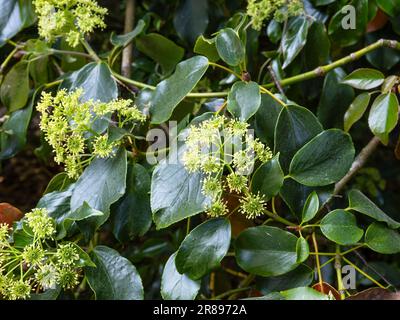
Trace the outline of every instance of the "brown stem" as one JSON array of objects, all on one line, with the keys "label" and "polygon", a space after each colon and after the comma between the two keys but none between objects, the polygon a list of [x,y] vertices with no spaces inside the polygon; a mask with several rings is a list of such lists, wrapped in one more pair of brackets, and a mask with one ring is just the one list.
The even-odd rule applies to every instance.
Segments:
[{"label": "brown stem", "polygon": [[[134,44],[130,43],[123,49],[122,56],[121,71],[122,75],[128,78],[130,78],[131,74],[132,56],[133,45]],[[135,6],[135,0],[127,0],[126,2],[125,19],[124,29],[124,33],[128,33],[132,31],[134,26]]]},{"label": "brown stem", "polygon": [[340,193],[348,182],[352,179],[357,172],[364,166],[368,159],[373,153],[380,144],[380,140],[376,137],[373,137],[369,142],[361,151],[354,161],[350,169],[346,175],[337,183],[336,183],[333,195],[336,195]]}]

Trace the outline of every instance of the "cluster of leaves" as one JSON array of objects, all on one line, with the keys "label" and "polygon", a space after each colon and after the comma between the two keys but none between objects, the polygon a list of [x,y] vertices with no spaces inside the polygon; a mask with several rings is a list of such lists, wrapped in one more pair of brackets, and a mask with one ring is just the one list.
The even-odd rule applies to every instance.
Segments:
[{"label": "cluster of leaves", "polygon": [[[65,163],[66,171],[54,176],[34,210],[15,226],[9,240],[7,228],[3,227],[1,272],[15,281],[14,290],[1,293],[7,298],[27,298],[34,285],[39,293],[34,298],[58,298],[138,299],[162,297],[166,299],[226,298],[263,296],[260,299],[340,299],[357,292],[343,288],[341,265],[350,265],[358,272],[357,285],[359,289],[373,285],[394,287],[400,285],[398,262],[391,254],[400,253],[400,225],[382,193],[388,194],[378,172],[371,181],[350,180],[360,162],[354,155],[366,142],[365,136],[371,135],[390,148],[394,145],[399,110],[397,64],[400,60],[400,44],[394,40],[399,33],[400,1],[361,0],[343,1],[220,1],[194,0],[143,2],[136,6],[136,28],[124,34],[112,27],[90,39],[95,51],[84,36],[95,28],[119,19],[124,8],[110,5],[108,12],[92,0],[28,1],[7,0],[0,4],[0,42],[2,56],[0,97],[6,111],[0,131],[0,159],[7,161],[26,147],[29,123],[32,131],[40,127],[41,141],[30,140],[40,158]],[[120,74],[121,52],[133,43],[133,79]],[[74,268],[68,285],[61,280],[60,252],[67,249]],[[51,232],[40,238],[32,225],[32,213],[40,213],[49,223]],[[348,3],[357,11],[354,28],[343,28],[343,19],[350,19],[341,8]],[[54,281],[45,283],[36,274],[49,263],[55,268]],[[32,248],[39,248],[39,264],[30,266],[26,254]],[[170,139],[163,147],[152,147],[167,133]],[[366,196],[367,192],[387,208],[384,212]],[[77,282],[77,271],[82,267],[79,290],[70,290]],[[360,157],[370,156],[370,144]],[[365,263],[364,254],[371,258],[371,263]],[[176,127],[168,126],[169,121],[178,122]],[[161,161],[149,163],[149,156]],[[368,118],[363,117],[371,103]]]}]

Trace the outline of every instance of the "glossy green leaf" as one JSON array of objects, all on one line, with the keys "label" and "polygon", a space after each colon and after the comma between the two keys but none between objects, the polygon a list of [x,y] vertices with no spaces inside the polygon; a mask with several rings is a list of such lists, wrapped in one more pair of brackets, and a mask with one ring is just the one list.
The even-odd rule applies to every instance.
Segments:
[{"label": "glossy green leaf", "polygon": [[341,245],[347,245],[356,244],[362,237],[364,233],[362,229],[357,226],[356,220],[355,216],[351,213],[340,209],[337,209],[328,213],[321,221],[321,225],[320,227],[323,234],[330,240]]},{"label": "glossy green leaf", "polygon": [[277,195],[283,184],[284,179],[284,175],[279,162],[279,153],[269,161],[263,164],[254,172],[251,183],[251,188],[254,194],[258,192],[264,196],[266,201]]},{"label": "glossy green leaf", "polygon": [[400,1],[398,0],[376,0],[376,2],[379,8],[387,14],[392,17],[398,16],[400,13]]},{"label": "glossy green leaf", "polygon": [[280,160],[283,170],[287,172],[291,160],[295,153],[309,141],[323,130],[321,125],[312,112],[305,108],[295,105],[288,105],[287,107],[283,108],[278,118],[275,129],[274,153],[280,152]]},{"label": "glossy green leaf", "polygon": [[302,223],[304,223],[309,221],[313,219],[318,212],[319,208],[319,199],[318,194],[314,191],[308,196],[303,208],[302,215]]},{"label": "glossy green leaf", "polygon": [[161,281],[161,295],[163,299],[168,300],[193,300],[195,299],[200,288],[200,280],[191,280],[188,276],[184,274],[180,274],[177,270],[175,265],[175,261],[176,253],[173,253],[168,260],[164,268]]},{"label": "glossy green leaf", "polygon": [[380,209],[366,196],[362,192],[354,189],[349,191],[348,195],[349,205],[348,209],[353,210],[366,215],[378,221],[387,223],[388,226],[396,229],[400,227],[400,223],[394,220]]},{"label": "glossy green leaf", "polygon": [[267,33],[268,37],[272,43],[276,44],[281,39],[282,35],[282,26],[280,23],[273,19],[272,18],[268,25],[267,29]]},{"label": "glossy green leaf", "polygon": [[357,89],[366,90],[372,89],[377,87],[381,85],[384,81],[385,77],[383,73],[379,71],[374,69],[365,68],[361,68],[354,71],[350,74],[345,77],[342,81],[342,83],[347,84]]},{"label": "glossy green leaf", "polygon": [[387,227],[383,223],[373,222],[368,228],[365,235],[365,242],[369,248],[379,253],[386,254],[394,254],[400,252],[400,234],[396,231]]},{"label": "glossy green leaf", "polygon": [[308,70],[312,70],[318,67],[329,63],[330,57],[330,53],[331,45],[330,40],[328,36],[326,28],[323,22],[314,20],[309,30],[306,44],[304,48],[305,56],[305,62],[307,66]]},{"label": "glossy green leaf", "polygon": [[175,29],[178,35],[184,40],[185,40],[191,44],[195,42],[198,36],[204,33],[208,25],[209,20],[208,13],[208,0],[182,0],[175,13],[174,19],[173,21]]},{"label": "glossy green leaf", "polygon": [[280,292],[280,293],[284,298],[286,300],[329,300],[328,296],[320,292],[308,287],[298,287],[300,288],[296,288]]},{"label": "glossy green leaf", "polygon": [[286,290],[298,287],[309,286],[312,282],[314,277],[314,273],[312,269],[305,264],[301,264],[295,269],[283,275],[274,277],[256,277],[256,288],[264,294],[267,294],[275,291],[279,291]]},{"label": "glossy green leaf", "polygon": [[216,47],[219,55],[224,62],[231,66],[237,66],[244,61],[245,57],[245,49],[239,37],[238,33],[234,30],[230,28],[226,28],[221,30],[218,34],[216,38]]},{"label": "glossy green leaf", "polygon": [[193,173],[189,173],[180,162],[174,164],[172,159],[169,164],[167,159],[160,162],[153,171],[151,186],[151,206],[153,214],[153,219],[156,225],[157,229],[165,228],[179,221],[204,211],[205,207],[210,203],[210,199],[204,196],[201,190],[202,186],[201,182],[203,178],[202,174],[198,172]]},{"label": "glossy green leaf", "polygon": [[187,275],[192,279],[199,279],[215,268],[219,267],[221,261],[224,257],[229,249],[231,237],[231,226],[229,220],[222,218],[217,218],[206,221],[192,230],[185,238],[181,244],[176,254],[175,263],[177,269],[179,273]]},{"label": "glossy green leaf", "polygon": [[131,263],[130,261],[123,257],[115,250],[104,246],[96,246],[90,255],[97,268],[89,267],[85,268],[85,274],[92,290],[94,291],[96,299],[101,300],[143,300],[143,288],[140,276],[135,267]]},{"label": "glossy green leaf", "polygon": [[329,23],[328,32],[332,40],[340,46],[345,47],[353,45],[359,41],[361,37],[365,34],[365,30],[368,22],[368,0],[354,0],[349,3],[351,10],[342,10],[342,7],[340,5],[338,11],[332,18]]},{"label": "glossy green leaf", "polygon": [[99,100],[103,102],[108,102],[118,97],[118,90],[116,82],[112,75],[110,70],[107,64],[103,62],[99,63],[93,62],[86,65],[81,69],[70,74],[63,82],[61,86],[69,90],[75,90],[79,88],[83,89],[82,101],[93,99],[94,101]]},{"label": "glossy green leaf", "polygon": [[149,174],[144,167],[139,164],[129,164],[127,174],[126,191],[123,197],[112,206],[113,218],[113,233],[118,240],[122,242],[130,240],[137,236],[142,236],[148,231],[151,225],[152,219],[150,204],[150,187],[151,183]]},{"label": "glossy green leaf", "polygon": [[318,106],[317,113],[318,118],[325,128],[338,127],[343,127],[344,114],[354,98],[354,89],[347,85],[341,83],[342,79],[347,75],[341,68],[336,68],[327,74],[324,81],[323,88]]},{"label": "glossy green leaf", "polygon": [[220,59],[215,43],[215,38],[211,39],[207,39],[202,35],[197,38],[194,48],[194,52],[197,54],[202,55],[208,58],[209,61],[214,62],[218,61]]},{"label": "glossy green leaf", "polygon": [[232,87],[229,93],[227,103],[227,108],[230,113],[236,118],[240,119],[242,121],[246,121],[255,114],[260,106],[261,102],[261,95],[259,87],[257,83],[253,82],[247,82],[241,81],[235,83]]},{"label": "glossy green leaf", "polygon": [[167,75],[171,74],[177,65],[182,59],[184,55],[184,49],[176,44],[172,41],[162,35],[154,33],[151,33],[140,37],[136,39],[136,43],[137,49],[155,61],[160,64],[164,74]]},{"label": "glossy green leaf", "polygon": [[0,95],[2,103],[6,106],[9,112],[12,112],[22,108],[26,105],[29,97],[29,64],[25,61],[20,61],[12,67],[5,77],[1,85],[0,90]]},{"label": "glossy green leaf", "polygon": [[383,93],[390,93],[395,85],[396,85],[400,77],[393,75],[386,77],[381,87],[382,94]]},{"label": "glossy green leaf", "polygon": [[35,20],[34,10],[31,1],[10,0],[0,1],[0,47],[4,45],[6,41],[14,36],[22,29],[32,24]]},{"label": "glossy green leaf", "polygon": [[105,214],[100,218],[104,223],[107,219],[110,211],[110,206],[124,195],[126,182],[127,167],[126,150],[120,149],[114,157],[106,159],[99,158],[95,158],[85,170],[76,183],[76,184],[71,197],[71,210],[74,211],[78,209],[86,202],[93,209],[103,212]]},{"label": "glossy green leaf", "polygon": [[152,115],[152,124],[159,124],[168,120],[171,116],[174,109],[184,98],[187,94],[191,92],[196,85],[200,80],[208,68],[208,59],[202,56],[196,56],[178,64],[173,75],[158,84],[155,91],[151,104],[150,111]]},{"label": "glossy green leaf", "polygon": [[359,95],[355,98],[355,99],[351,104],[349,108],[346,112],[344,116],[344,131],[348,132],[355,122],[359,121],[365,112],[369,104],[370,100],[371,97],[369,93],[363,93]]},{"label": "glossy green leaf", "polygon": [[[376,68],[382,70],[389,70],[400,62],[400,54],[399,50],[392,48],[383,47],[372,51],[366,54],[366,58],[371,65]],[[376,32],[366,34],[366,41],[365,46],[373,43],[386,36],[385,32],[378,31]]]},{"label": "glossy green leaf", "polygon": [[289,173],[292,178],[300,183],[309,186],[322,186],[337,182],[347,173],[350,168],[354,158],[355,150],[350,136],[342,131],[337,129],[330,129],[321,133],[309,142],[296,153],[290,165]]},{"label": "glossy green leaf", "polygon": [[277,102],[268,95],[262,93],[261,98],[261,103],[259,108],[254,117],[254,127],[256,135],[260,140],[270,146],[271,149],[273,149],[274,141],[274,132],[278,117],[282,109],[282,105]]},{"label": "glossy green leaf", "polygon": [[25,146],[27,135],[27,131],[30,121],[32,113],[34,101],[35,101],[35,94],[30,103],[26,108],[18,110],[13,112],[10,116],[4,123],[1,128],[0,133],[0,160],[12,158],[14,156]]},{"label": "glossy green leaf", "polygon": [[380,139],[383,144],[387,145],[389,140],[389,134],[395,127],[398,121],[399,104],[396,95],[393,93],[388,93],[386,94],[382,94],[377,97],[373,103],[369,114],[368,123],[371,130],[374,134],[376,136]]},{"label": "glossy green leaf", "polygon": [[319,202],[322,204],[326,202],[332,195],[333,191],[333,185],[329,185],[324,187],[309,187],[299,183],[292,179],[285,179],[284,183],[280,191],[280,195],[289,208],[292,213],[297,217],[299,221],[302,221],[302,215],[304,207],[308,198],[313,191],[317,192],[319,198]]},{"label": "glossy green leaf", "polygon": [[146,26],[146,24],[144,20],[140,19],[135,27],[132,31],[125,34],[117,35],[113,33],[111,35],[110,42],[115,46],[119,46],[123,47],[127,46],[130,42],[142,33]]},{"label": "glossy green leaf", "polygon": [[283,35],[281,44],[282,46],[283,57],[284,61],[283,66],[284,69],[291,64],[303,48],[306,43],[308,33],[309,25],[308,20],[306,16],[299,16],[291,18],[288,23],[287,30]]},{"label": "glossy green leaf", "polygon": [[306,239],[302,237],[301,237],[299,238],[298,238],[296,246],[297,258],[297,263],[301,263],[307,260],[309,256],[309,252],[310,252],[308,243]]},{"label": "glossy green leaf", "polygon": [[239,235],[235,243],[236,260],[241,268],[250,273],[262,276],[275,276],[284,274],[294,269],[298,266],[297,257],[297,237],[290,233],[279,228],[266,226],[257,226],[259,227],[248,228]]}]

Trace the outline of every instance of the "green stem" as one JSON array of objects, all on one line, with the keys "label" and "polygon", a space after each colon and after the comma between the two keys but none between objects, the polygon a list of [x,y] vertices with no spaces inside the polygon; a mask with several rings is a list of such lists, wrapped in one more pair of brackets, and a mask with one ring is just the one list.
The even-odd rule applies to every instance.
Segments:
[{"label": "green stem", "polygon": [[218,300],[226,297],[230,295],[242,292],[251,289],[251,287],[244,287],[242,288],[238,288],[227,291],[213,298],[213,300]]},{"label": "green stem", "polygon": [[346,299],[345,298],[343,282],[341,268],[341,257],[340,246],[338,245],[336,245],[336,249],[335,266],[336,273],[337,279],[338,290],[340,294],[342,300]]},{"label": "green stem", "polygon": [[18,47],[15,47],[6,58],[0,66],[0,74],[1,74],[8,64],[9,62],[17,51],[18,51]]},{"label": "green stem", "polygon": [[79,56],[91,59],[95,59],[94,58],[92,55],[82,52],[75,51],[61,50],[55,49],[51,49],[49,50],[51,54],[61,54],[72,55]]},{"label": "green stem", "polygon": [[[322,76],[334,69],[359,59],[370,52],[371,52],[382,47],[386,47],[395,49],[400,50],[400,42],[393,40],[381,39],[376,42],[362,49],[352,53],[347,56],[329,64],[319,67],[311,71],[281,80],[279,83],[282,86],[287,86],[296,83]],[[268,83],[268,84],[261,85],[265,88],[271,88],[275,87],[275,83]]]},{"label": "green stem", "polygon": [[88,42],[84,39],[82,39],[81,42],[84,47],[89,54],[92,58],[94,60],[97,62],[101,62],[101,60],[96,53],[92,48]]},{"label": "green stem", "polygon": [[344,257],[342,257],[343,260],[350,265],[355,269],[361,274],[369,280],[378,286],[383,289],[386,289],[386,287],[381,284],[365,272],[362,270],[357,266],[353,263]]},{"label": "green stem", "polygon": [[312,239],[315,251],[315,256],[317,271],[320,287],[321,291],[323,288],[323,281],[321,269],[319,258],[318,249],[318,244],[317,244],[315,232],[313,232],[312,235]]},{"label": "green stem", "polygon": [[265,209],[264,208],[264,213],[271,218],[278,222],[280,222],[288,226],[296,226],[296,224],[291,222],[288,220],[276,214]]}]

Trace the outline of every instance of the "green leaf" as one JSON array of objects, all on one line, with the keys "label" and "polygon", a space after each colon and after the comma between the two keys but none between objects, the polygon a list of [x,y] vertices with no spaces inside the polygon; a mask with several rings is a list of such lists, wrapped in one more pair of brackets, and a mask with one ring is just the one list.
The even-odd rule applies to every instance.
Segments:
[{"label": "green leaf", "polygon": [[[77,210],[72,212],[66,216],[63,222],[63,228],[67,231],[73,222],[76,222],[81,232],[84,236],[86,241],[89,242],[92,237],[97,230],[107,219],[108,215],[98,210],[91,208],[85,201],[82,206]],[[66,234],[58,234],[58,238],[63,238]]]},{"label": "green leaf", "polygon": [[70,74],[62,83],[61,87],[70,90],[75,90],[79,88],[83,88],[83,95],[81,99],[85,101],[92,99],[95,101],[99,100],[103,102],[108,102],[117,98],[118,96],[118,90],[116,82],[112,75],[110,70],[107,64],[103,62],[99,63],[93,62],[86,65],[81,69]]},{"label": "green leaf", "polygon": [[80,246],[73,242],[70,242],[70,243],[75,249],[78,254],[79,258],[79,259],[76,263],[77,266],[80,267],[96,267],[96,266],[89,256]]},{"label": "green leaf", "polygon": [[136,43],[137,49],[155,61],[160,64],[164,75],[168,75],[172,73],[174,69],[177,65],[182,59],[184,55],[184,49],[176,44],[172,41],[165,37],[159,34],[151,33],[137,38]]},{"label": "green leaf", "polygon": [[124,242],[132,239],[137,236],[142,236],[148,231],[151,225],[152,219],[150,204],[150,187],[151,183],[149,174],[145,168],[139,164],[128,164],[126,190],[125,195],[112,206],[113,218],[113,232],[115,236],[119,241]]},{"label": "green leaf", "polygon": [[219,60],[220,59],[215,43],[215,38],[211,39],[207,39],[202,35],[197,38],[194,48],[194,53],[207,57],[210,62],[215,62]]},{"label": "green leaf", "polygon": [[227,108],[230,113],[236,118],[240,119],[242,121],[246,121],[254,115],[257,111],[260,106],[261,102],[261,96],[259,87],[257,83],[253,82],[247,82],[242,81],[234,83],[229,93],[227,103]]},{"label": "green leaf", "polygon": [[400,252],[400,234],[396,231],[387,227],[383,223],[373,222],[368,228],[365,235],[365,242],[369,248],[379,253],[386,254],[394,254]]},{"label": "green leaf", "polygon": [[114,46],[123,47],[127,46],[130,42],[143,32],[144,28],[145,29],[146,25],[145,21],[142,19],[140,19],[137,24],[136,26],[132,31],[125,34],[119,35],[112,33],[110,39],[111,42]]},{"label": "green leaf", "polygon": [[261,165],[255,172],[252,178],[251,185],[251,190],[255,193],[259,192],[264,196],[266,201],[277,195],[283,184],[284,179],[284,175],[279,162],[279,153],[269,161]]},{"label": "green leaf", "polygon": [[[208,198],[203,195],[201,182],[203,178],[202,174],[198,172],[193,173],[189,173],[179,160],[174,163],[174,156],[172,155],[170,159],[166,159],[160,162],[156,167],[153,172],[151,187],[151,206],[153,215],[153,219],[156,225],[157,229],[165,228],[188,217],[195,215],[203,211],[210,202]],[[183,152],[183,149],[180,149],[180,156]]]},{"label": "green leaf", "polygon": [[326,28],[323,22],[315,20],[309,29],[307,40],[306,44],[304,48],[305,56],[305,62],[308,70],[312,70],[318,67],[329,63],[330,57],[330,53],[331,45],[330,40],[328,36]]},{"label": "green leaf", "polygon": [[320,292],[308,287],[298,287],[300,288],[289,289],[291,290],[281,291],[280,293],[284,298],[286,300],[329,300],[328,296]]},{"label": "green leaf", "polygon": [[349,108],[346,112],[344,116],[344,129],[347,133],[348,132],[354,123],[361,119],[361,118],[365,112],[369,104],[370,100],[371,97],[369,93],[363,93],[359,95],[355,98],[355,99],[351,104]]},{"label": "green leaf", "polygon": [[13,157],[20,151],[22,150],[26,143],[27,134],[27,130],[29,125],[32,113],[34,101],[35,101],[35,95],[33,95],[31,102],[26,108],[15,111],[11,114],[9,118],[5,121],[1,128],[0,133],[0,160],[8,159]]},{"label": "green leaf", "polygon": [[283,106],[266,94],[261,94],[261,103],[259,108],[254,117],[254,127],[256,135],[262,142],[267,143],[273,150],[274,140],[274,133],[278,117],[283,107]]},{"label": "green leaf", "polygon": [[175,263],[177,269],[179,273],[187,275],[192,279],[199,279],[215,268],[219,267],[221,261],[224,257],[229,249],[231,237],[231,226],[229,220],[222,218],[219,218],[206,221],[192,230],[185,238],[181,244],[176,254]]},{"label": "green leaf", "polygon": [[388,93],[386,94],[382,94],[377,97],[373,103],[369,114],[368,123],[371,130],[374,134],[376,136],[380,139],[383,144],[387,145],[389,141],[389,134],[395,127],[398,121],[399,104],[396,95],[393,93]]},{"label": "green leaf", "polygon": [[[399,50],[392,48],[382,47],[367,53],[366,58],[369,63],[373,66],[378,69],[389,70],[399,63],[400,59],[400,54]],[[383,37],[388,33],[385,32],[378,31],[376,32],[366,34],[366,45],[372,44],[377,41]]]},{"label": "green leaf", "polygon": [[196,56],[178,64],[173,75],[158,84],[153,97],[150,109],[152,116],[152,124],[159,124],[164,122],[170,118],[174,109],[184,98],[187,94],[191,92],[196,85],[200,80],[208,68],[208,59],[202,56]]},{"label": "green leaf", "polygon": [[313,191],[317,192],[319,198],[319,202],[322,204],[326,202],[332,195],[333,191],[333,185],[330,185],[322,187],[314,187],[312,188],[299,183],[292,179],[289,178],[284,180],[284,183],[280,191],[280,195],[291,211],[298,219],[300,222],[302,219],[302,215],[303,209],[309,196]]},{"label": "green leaf", "polygon": [[226,28],[221,30],[218,34],[216,38],[216,47],[219,55],[224,62],[231,66],[237,66],[244,61],[245,57],[245,49],[239,37],[238,33],[234,30],[230,28]]},{"label": "green leaf", "polygon": [[270,41],[275,44],[281,39],[282,35],[282,28],[281,23],[280,23],[273,19],[272,18],[268,25],[267,30],[267,35]]},{"label": "green leaf", "polygon": [[197,281],[190,279],[186,274],[180,274],[177,270],[175,265],[175,261],[176,253],[172,254],[166,264],[162,275],[161,286],[161,295],[164,300],[193,300],[195,299],[200,288],[200,282],[198,279]]},{"label": "green leaf", "polygon": [[180,38],[192,44],[196,41],[197,37],[205,32],[208,25],[209,20],[208,13],[208,0],[182,0],[175,13],[174,19],[173,21],[175,29]]},{"label": "green leaf", "polygon": [[345,77],[342,81],[342,83],[347,84],[355,88],[363,90],[367,90],[375,88],[381,85],[384,81],[385,77],[383,73],[377,70],[372,69],[368,68],[361,68],[354,71],[350,74]]},{"label": "green leaf", "polygon": [[126,151],[121,148],[114,157],[106,159],[99,158],[95,158],[85,170],[76,183],[71,198],[71,210],[74,211],[78,209],[86,202],[93,209],[103,212],[104,216],[100,217],[103,224],[108,218],[110,210],[110,206],[124,195],[126,182],[127,166]]},{"label": "green leaf", "polygon": [[350,136],[342,131],[337,129],[331,129],[323,132],[314,138],[296,153],[290,165],[289,174],[293,179],[302,184],[309,186],[322,186],[337,182],[347,173],[350,168],[354,158],[355,150]]},{"label": "green leaf", "polygon": [[57,299],[61,292],[61,287],[58,287],[54,289],[48,289],[45,291],[41,293],[35,294],[37,293],[31,293],[30,298],[30,300],[47,300],[45,301],[55,300]]},{"label": "green leaf", "polygon": [[302,215],[302,223],[305,223],[313,219],[318,212],[319,208],[319,199],[318,194],[314,191],[308,196],[303,208]]},{"label": "green leaf", "polygon": [[115,250],[104,246],[96,246],[90,255],[97,268],[89,267],[85,268],[85,274],[92,290],[94,291],[96,299],[101,300],[143,300],[143,288],[141,279],[135,267],[131,263],[130,261],[123,257]]},{"label": "green leaf", "polygon": [[26,105],[29,97],[29,64],[25,61],[20,61],[14,65],[5,77],[3,82],[0,88],[1,101],[7,108],[9,112],[12,112],[22,108]]},{"label": "green leaf", "polygon": [[284,62],[282,67],[285,69],[297,56],[303,48],[306,43],[308,33],[309,25],[308,20],[306,16],[299,16],[290,19],[288,23],[287,30],[283,35],[282,40],[282,49]]},{"label": "green leaf", "polygon": [[[328,28],[328,33],[334,43],[335,42],[338,46],[345,47],[350,46],[356,44],[365,33],[366,28],[368,21],[368,0],[354,0],[349,3],[354,11],[348,11],[346,10],[342,11],[342,7],[340,5],[338,12],[334,15],[330,21]],[[354,22],[354,29],[351,22]],[[345,23],[346,28],[342,27]],[[351,13],[353,12],[357,15]]]},{"label": "green leaf", "polygon": [[310,252],[308,243],[306,239],[301,236],[301,237],[298,238],[296,245],[297,259],[297,263],[301,263],[305,261],[309,256],[309,252]]},{"label": "green leaf", "polygon": [[347,245],[356,244],[362,237],[364,233],[362,229],[357,226],[356,220],[355,216],[351,213],[341,209],[337,209],[328,213],[321,221],[321,232],[330,240],[341,245]]},{"label": "green leaf", "polygon": [[247,229],[241,233],[236,240],[235,245],[235,255],[238,263],[241,268],[250,273],[262,276],[275,276],[284,274],[294,269],[298,266],[297,243],[297,237],[290,233],[275,227],[263,226],[260,226]]},{"label": "green leaf", "polygon": [[364,195],[361,191],[353,189],[354,190],[350,190],[348,194],[349,206],[348,210],[353,210],[368,216],[380,222],[385,222],[391,228],[396,229],[400,227],[400,223],[394,220],[385,213],[374,204],[369,198]]},{"label": "green leaf", "polygon": [[398,0],[376,0],[376,2],[379,8],[387,14],[392,17],[394,17],[400,14],[400,1]]},{"label": "green leaf", "polygon": [[283,108],[278,118],[275,130],[274,154],[280,152],[280,161],[284,171],[288,170],[291,160],[295,153],[309,141],[323,130],[321,125],[318,120],[311,111],[303,107],[295,105],[288,105],[287,107]]},{"label": "green leaf", "polygon": [[256,280],[256,288],[264,294],[267,294],[275,291],[279,291],[286,290],[298,287],[307,286],[311,284],[314,277],[314,273],[312,269],[305,264],[301,264],[295,269],[285,274],[280,276],[263,278],[258,276]]},{"label": "green leaf", "polygon": [[[329,72],[326,76],[324,81],[323,88],[318,106],[317,113],[318,118],[325,128],[338,127],[343,127],[344,114],[354,98],[354,89],[347,85],[341,83],[342,79],[347,75],[342,68],[338,68]],[[336,98],[340,96],[340,99]]]},{"label": "green leaf", "polygon": [[34,10],[31,1],[10,0],[0,1],[0,47],[4,45],[6,41],[16,35],[22,29],[29,26],[34,23],[35,19]]}]

